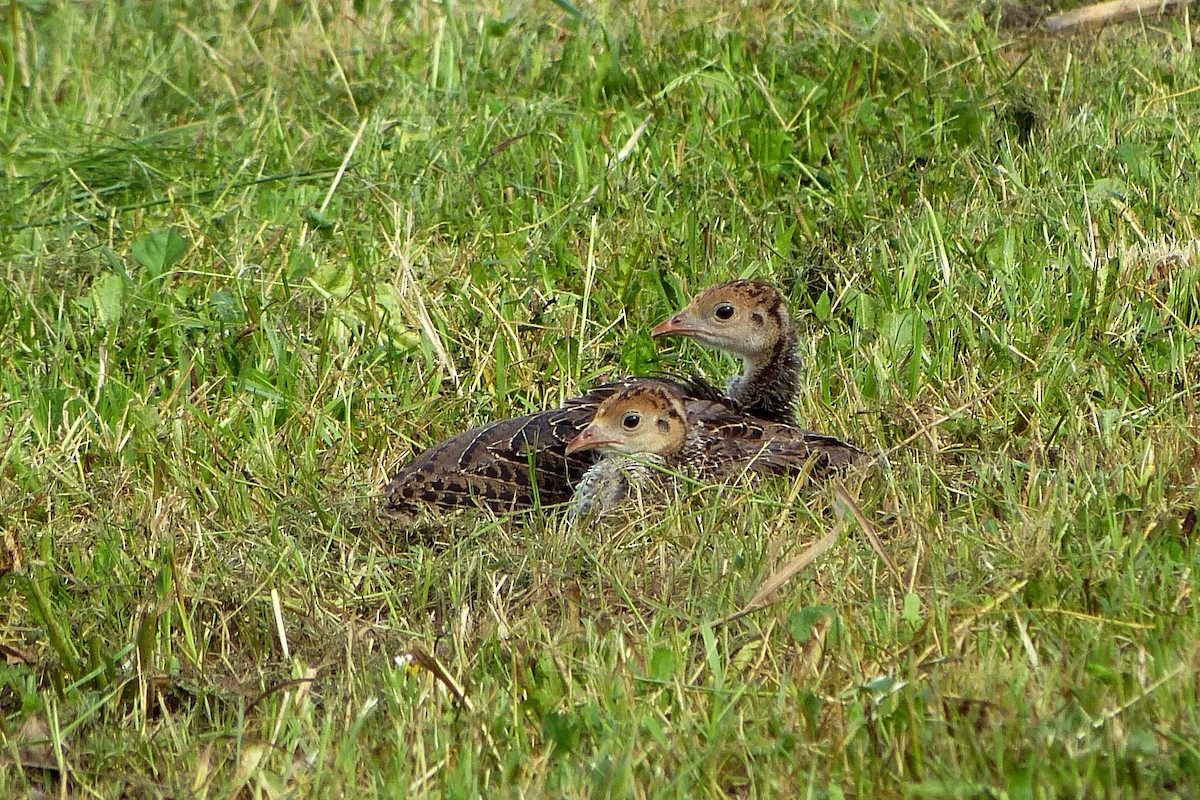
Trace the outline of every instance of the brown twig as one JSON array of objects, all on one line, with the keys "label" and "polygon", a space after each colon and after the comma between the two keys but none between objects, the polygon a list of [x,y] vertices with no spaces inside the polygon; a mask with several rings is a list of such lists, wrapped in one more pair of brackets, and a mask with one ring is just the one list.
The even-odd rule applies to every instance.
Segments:
[{"label": "brown twig", "polygon": [[796,574],[829,550],[840,537],[844,523],[840,521],[830,532],[792,559],[764,582],[751,600],[740,610],[731,615],[712,622],[712,629],[731,623],[767,606],[773,602],[772,596]]},{"label": "brown twig", "polygon": [[1186,4],[1192,0],[1109,0],[1048,17],[1043,23],[1044,30],[1051,33],[1071,32],[1080,28],[1110,23],[1134,17],[1147,17],[1161,15],[1173,7]]}]

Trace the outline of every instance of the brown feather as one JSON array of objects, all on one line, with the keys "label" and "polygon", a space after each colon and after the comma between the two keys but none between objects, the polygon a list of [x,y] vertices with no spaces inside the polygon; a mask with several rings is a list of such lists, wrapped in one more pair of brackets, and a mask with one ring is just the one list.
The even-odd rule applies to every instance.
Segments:
[{"label": "brown feather", "polygon": [[[599,385],[586,394],[566,401],[562,407],[478,426],[433,445],[402,467],[385,488],[385,510],[396,515],[411,515],[430,508],[481,507],[502,512],[569,501],[576,485],[598,458],[593,450],[566,455],[566,444],[590,423],[598,406],[609,396],[631,384],[635,378]],[[700,400],[720,398],[720,392],[700,378],[680,379],[635,379],[660,384],[688,397]]]},{"label": "brown feather", "polygon": [[807,470],[815,481],[862,459],[864,451],[838,438],[784,424],[754,418],[741,413],[730,399],[688,398],[669,385],[634,382],[613,394],[601,404],[592,423],[571,444],[570,449],[597,447],[608,454],[582,478],[572,504],[571,517],[579,519],[604,512],[626,497],[635,486],[660,479],[644,467],[638,468],[632,456],[700,480],[718,481],[747,475],[798,475]]}]

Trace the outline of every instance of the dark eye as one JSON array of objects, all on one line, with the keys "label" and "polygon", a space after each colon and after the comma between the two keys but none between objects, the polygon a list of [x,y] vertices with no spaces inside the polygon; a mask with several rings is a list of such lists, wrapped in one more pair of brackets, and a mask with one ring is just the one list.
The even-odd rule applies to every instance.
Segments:
[{"label": "dark eye", "polygon": [[715,316],[722,321],[728,321],[734,316],[735,310],[734,306],[729,303],[724,303],[717,306],[715,310]]},{"label": "dark eye", "polygon": [[640,415],[636,413],[628,413],[622,420],[623,427],[627,430],[633,430],[640,424],[641,420]]}]

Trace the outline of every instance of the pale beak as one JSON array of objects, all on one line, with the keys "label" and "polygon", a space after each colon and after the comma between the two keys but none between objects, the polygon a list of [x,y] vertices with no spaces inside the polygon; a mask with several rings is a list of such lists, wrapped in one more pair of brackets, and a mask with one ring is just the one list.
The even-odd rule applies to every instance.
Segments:
[{"label": "pale beak", "polygon": [[658,338],[663,336],[678,335],[687,335],[695,333],[696,329],[690,324],[690,318],[686,311],[681,311],[653,328],[651,334],[653,338]]},{"label": "pale beak", "polygon": [[590,425],[577,435],[567,444],[565,452],[568,456],[580,450],[593,449],[616,443],[609,439],[605,439],[593,425]]}]

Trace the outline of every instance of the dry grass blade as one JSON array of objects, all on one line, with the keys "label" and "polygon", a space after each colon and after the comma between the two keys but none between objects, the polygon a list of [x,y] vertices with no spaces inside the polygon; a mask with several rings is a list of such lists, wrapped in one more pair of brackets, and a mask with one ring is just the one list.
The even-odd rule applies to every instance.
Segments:
[{"label": "dry grass blade", "polygon": [[860,526],[877,555],[881,558],[899,586],[903,585],[902,577],[885,549],[874,528],[841,483],[837,483],[832,488],[839,503],[838,512],[839,522],[830,532],[792,559],[763,583],[752,599],[738,612],[712,623],[714,628],[733,622],[771,604],[773,595],[800,571],[818,559],[836,543],[844,527],[845,513],[847,509]]},{"label": "dry grass blade", "polygon": [[1009,387],[1013,380],[1009,378],[999,383],[949,412],[924,426],[900,442],[889,448],[886,454],[881,454],[874,461],[880,461],[888,454],[899,453],[911,443],[925,436],[932,430],[957,417],[967,410]]},{"label": "dry grass blade", "polygon": [[[1028,579],[1023,579],[1016,582],[1008,588],[988,600],[955,626],[951,633],[950,640],[952,641],[961,639],[978,619],[991,612],[1008,601],[1028,583]],[[917,659],[917,664],[924,665],[928,660],[941,646],[940,642],[935,642],[924,649]]]},{"label": "dry grass blade", "polygon": [[246,713],[250,713],[260,703],[269,697],[281,691],[289,690],[293,688],[302,688],[311,685],[316,679],[319,669],[310,669],[304,677],[282,681],[271,686],[252,699],[246,708]]},{"label": "dry grass blade", "polygon": [[1097,3],[1048,17],[1043,24],[1046,32],[1057,33],[1069,32],[1085,27],[1115,22],[1134,17],[1158,16],[1175,6],[1184,5],[1191,0],[1111,0],[1107,2]]},{"label": "dry grass blade", "polygon": [[[402,301],[412,301],[414,314],[421,330],[433,348],[439,362],[456,387],[460,384],[458,371],[443,342],[440,332],[431,317],[424,296],[426,290],[414,272],[412,262],[412,250],[414,246],[414,217],[411,209],[407,214],[404,226],[400,226],[400,209],[398,205],[393,205],[393,229],[395,233],[388,237],[389,255],[398,262],[396,284],[398,293]],[[403,228],[404,234],[402,239],[400,233]]]},{"label": "dry grass blade", "polygon": [[450,693],[461,706],[470,712],[474,711],[473,705],[462,686],[454,679],[435,657],[418,647],[412,647],[407,654],[413,663],[431,673]]},{"label": "dry grass blade", "polygon": [[22,550],[14,533],[10,530],[0,531],[0,577],[10,572],[19,573],[23,572],[24,566],[24,560]]},{"label": "dry grass blade", "polygon": [[363,117],[328,190],[319,208],[320,213],[325,214],[345,174],[350,162],[362,139],[363,134],[370,119],[369,115]]},{"label": "dry grass blade", "polygon": [[857,504],[849,495],[843,486],[839,483],[834,485],[833,490],[836,497],[841,503],[854,517],[873,549],[883,562],[896,581],[898,586],[903,588],[903,578],[887,552],[873,526],[866,518]]},{"label": "dry grass blade", "polygon": [[734,614],[711,623],[714,628],[733,622],[771,604],[773,596],[781,587],[785,585],[801,570],[811,564],[827,552],[840,537],[844,524],[840,521],[831,531],[791,560],[767,579],[744,608]]}]

